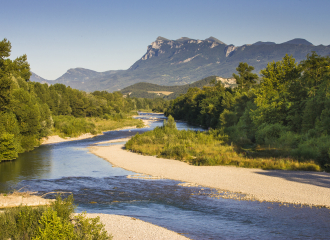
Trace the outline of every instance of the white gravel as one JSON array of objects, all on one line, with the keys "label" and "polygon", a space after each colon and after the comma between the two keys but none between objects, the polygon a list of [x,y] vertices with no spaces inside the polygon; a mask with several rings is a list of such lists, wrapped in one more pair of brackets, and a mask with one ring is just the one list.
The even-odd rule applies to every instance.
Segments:
[{"label": "white gravel", "polygon": [[100,217],[100,221],[105,225],[105,230],[113,236],[113,240],[124,240],[128,239],[143,240],[160,240],[164,239],[171,240],[185,240],[189,239],[177,233],[147,222],[134,218],[126,216],[115,215],[107,214],[86,214],[86,217],[90,218],[94,218],[98,216]]},{"label": "white gravel", "polygon": [[321,172],[283,171],[272,170],[268,171],[259,169],[252,169],[227,166],[193,166],[177,160],[162,159],[151,156],[145,156],[128,151],[124,149],[124,145],[115,145],[103,147],[91,147],[89,151],[105,159],[114,165],[128,170],[161,178],[172,179],[208,187],[215,188],[232,192],[247,194],[247,199],[253,199],[261,201],[280,202],[319,206],[323,206],[330,207],[330,174]]}]

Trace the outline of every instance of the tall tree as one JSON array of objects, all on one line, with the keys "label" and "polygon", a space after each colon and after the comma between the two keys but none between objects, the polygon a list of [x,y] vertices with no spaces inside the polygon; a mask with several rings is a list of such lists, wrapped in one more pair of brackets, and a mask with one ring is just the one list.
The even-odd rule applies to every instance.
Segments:
[{"label": "tall tree", "polygon": [[258,79],[258,75],[251,72],[255,69],[254,68],[253,66],[250,66],[246,63],[241,62],[236,69],[236,70],[238,73],[238,75],[234,73],[233,72],[233,77],[235,78],[239,88],[243,89],[247,89],[251,88],[252,85],[255,84],[257,79]]}]

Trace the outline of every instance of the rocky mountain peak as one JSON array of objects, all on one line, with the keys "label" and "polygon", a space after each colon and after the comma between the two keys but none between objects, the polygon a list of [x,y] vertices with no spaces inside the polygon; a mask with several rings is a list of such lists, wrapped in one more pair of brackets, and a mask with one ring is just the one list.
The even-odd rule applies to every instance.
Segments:
[{"label": "rocky mountain peak", "polygon": [[157,41],[171,41],[169,39],[159,36],[158,36],[156,40]]},{"label": "rocky mountain peak", "polygon": [[190,40],[194,40],[193,39],[186,37],[182,37],[174,41],[182,42]]},{"label": "rocky mountain peak", "polygon": [[221,44],[225,44],[225,43],[216,38],[211,36],[212,37],[210,37],[204,40],[206,41],[217,42],[215,43]]}]

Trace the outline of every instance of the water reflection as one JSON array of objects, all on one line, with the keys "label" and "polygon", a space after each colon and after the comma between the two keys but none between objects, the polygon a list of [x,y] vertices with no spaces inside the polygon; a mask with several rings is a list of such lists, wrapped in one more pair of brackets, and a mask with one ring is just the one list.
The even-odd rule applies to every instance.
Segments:
[{"label": "water reflection", "polygon": [[8,183],[15,184],[22,180],[27,179],[40,179],[47,178],[52,169],[53,160],[52,151],[48,151],[50,147],[42,147],[42,149],[37,149],[33,151],[20,154],[16,160],[12,161],[2,162],[0,165],[0,192],[6,191],[6,188],[3,188],[4,184]]}]

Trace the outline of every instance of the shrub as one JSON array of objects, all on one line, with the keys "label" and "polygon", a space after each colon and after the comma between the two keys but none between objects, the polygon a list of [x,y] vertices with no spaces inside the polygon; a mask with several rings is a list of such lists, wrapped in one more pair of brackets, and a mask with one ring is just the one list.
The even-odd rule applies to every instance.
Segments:
[{"label": "shrub", "polygon": [[75,218],[70,218],[75,208],[72,195],[63,201],[59,195],[58,195],[55,202],[51,206],[45,207],[44,206],[38,207],[19,207],[6,209],[4,213],[0,214],[0,239],[56,239],[71,239],[75,240],[82,239],[102,239],[100,240],[112,239],[112,237],[108,235],[104,229],[104,226],[100,223],[99,218],[91,218],[93,219],[86,218],[84,214],[80,214]]},{"label": "shrub", "polygon": [[288,131],[288,128],[278,123],[274,124],[269,124],[263,123],[258,129],[256,133],[256,141],[258,144],[262,144],[271,145],[277,142],[277,140],[281,135],[283,132]]},{"label": "shrub", "polygon": [[36,240],[45,240],[70,239],[74,239],[74,225],[70,222],[60,218],[61,217],[57,216],[57,212],[52,209],[53,208],[48,208],[43,214],[40,219],[38,228],[36,232],[36,236],[31,239]]}]

